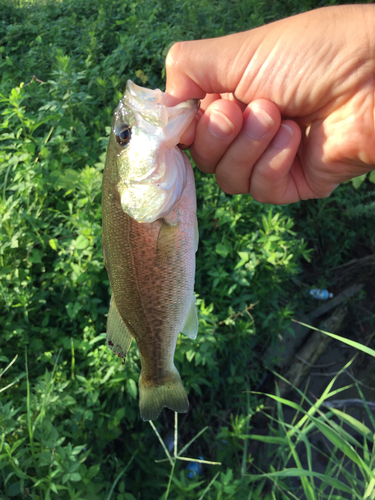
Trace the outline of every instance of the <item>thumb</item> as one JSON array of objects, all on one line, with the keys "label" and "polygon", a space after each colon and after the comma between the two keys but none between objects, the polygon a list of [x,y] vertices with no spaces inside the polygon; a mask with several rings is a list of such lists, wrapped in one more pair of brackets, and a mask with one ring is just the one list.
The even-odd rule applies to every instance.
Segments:
[{"label": "thumb", "polygon": [[193,98],[203,99],[207,93],[218,94],[228,92],[233,94],[247,66],[254,45],[248,32],[244,32],[214,39],[179,42],[173,45],[169,51],[166,60],[166,93],[174,97],[176,102]]}]

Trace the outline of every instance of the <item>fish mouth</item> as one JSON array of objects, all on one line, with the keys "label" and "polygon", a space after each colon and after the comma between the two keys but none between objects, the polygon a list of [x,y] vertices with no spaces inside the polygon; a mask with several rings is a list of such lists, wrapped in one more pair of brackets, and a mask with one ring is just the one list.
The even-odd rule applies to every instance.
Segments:
[{"label": "fish mouth", "polygon": [[179,108],[183,108],[187,107],[192,108],[197,112],[200,107],[200,99],[190,99],[184,102],[178,104],[174,106],[169,106],[165,103],[167,94],[158,89],[150,89],[139,86],[130,80],[127,81],[125,96],[124,97],[128,96],[128,98],[132,97],[133,99],[128,99],[131,100],[133,105],[138,104],[139,108],[137,111],[143,109],[148,105],[158,105],[166,107],[168,109]]},{"label": "fish mouth", "polygon": [[[120,103],[116,111],[116,115],[131,115],[133,123],[129,123],[131,117],[126,116],[128,125],[131,125],[136,122],[143,128],[147,129],[148,134],[153,135],[158,129],[163,129],[168,136],[180,136],[186,129],[193,119],[200,106],[200,99],[192,99],[180,103],[175,106],[168,106],[164,104],[166,94],[158,89],[153,90],[141,87],[128,80],[124,97],[120,101]],[[177,139],[175,144],[179,143]]]}]

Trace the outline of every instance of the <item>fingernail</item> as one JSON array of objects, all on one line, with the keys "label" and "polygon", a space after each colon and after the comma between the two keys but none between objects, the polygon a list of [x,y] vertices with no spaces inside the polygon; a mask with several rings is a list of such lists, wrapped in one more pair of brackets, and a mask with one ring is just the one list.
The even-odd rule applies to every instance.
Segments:
[{"label": "fingernail", "polygon": [[246,134],[252,139],[259,140],[271,129],[275,122],[268,114],[267,112],[257,106],[250,107],[250,112],[245,122],[244,127]]},{"label": "fingernail", "polygon": [[218,111],[212,111],[209,116],[209,122],[208,126],[210,133],[219,139],[224,139],[228,137],[234,130],[234,126],[230,120],[222,113]]},{"label": "fingernail", "polygon": [[274,138],[271,143],[273,147],[278,148],[276,149],[281,149],[287,146],[291,139],[293,135],[293,130],[288,126],[284,124],[282,124],[279,130]]}]

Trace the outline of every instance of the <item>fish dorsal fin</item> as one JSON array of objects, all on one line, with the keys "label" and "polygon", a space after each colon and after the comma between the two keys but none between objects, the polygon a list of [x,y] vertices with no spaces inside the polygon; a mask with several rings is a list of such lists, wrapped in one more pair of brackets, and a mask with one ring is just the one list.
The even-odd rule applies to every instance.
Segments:
[{"label": "fish dorsal fin", "polygon": [[187,336],[192,339],[195,339],[197,335],[198,331],[198,319],[197,310],[195,304],[195,297],[193,292],[188,315],[183,328],[181,332]]},{"label": "fish dorsal fin", "polygon": [[156,252],[157,258],[157,262],[160,263],[164,262],[172,258],[175,253],[176,249],[176,241],[178,234],[180,221],[173,225],[167,222],[164,218],[158,235],[157,244],[157,248]]},{"label": "fish dorsal fin", "polygon": [[120,315],[113,297],[112,296],[111,300],[109,312],[107,320],[107,344],[110,348],[117,356],[121,358],[125,358],[128,350],[129,350],[131,343],[133,337],[131,335],[127,327],[122,319]]}]

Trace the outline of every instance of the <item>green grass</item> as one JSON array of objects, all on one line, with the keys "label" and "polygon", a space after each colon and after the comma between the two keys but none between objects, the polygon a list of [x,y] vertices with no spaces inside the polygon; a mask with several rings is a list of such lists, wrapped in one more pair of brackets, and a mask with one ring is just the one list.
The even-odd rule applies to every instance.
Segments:
[{"label": "green grass", "polygon": [[[308,399],[305,393],[294,387],[300,398],[300,403],[281,398],[279,394],[266,394],[277,403],[277,416],[273,419],[270,436],[250,435],[249,438],[260,441],[269,447],[272,454],[271,472],[251,475],[247,476],[253,481],[269,479],[273,482],[273,491],[277,491],[277,498],[305,498],[309,500],[337,499],[368,500],[375,498],[375,456],[374,452],[375,418],[358,384],[354,384],[362,401],[364,413],[368,421],[368,425],[351,415],[349,411],[344,412],[329,405],[328,400],[349,388],[349,386],[332,389],[341,374],[353,364],[353,357],[331,380],[319,398],[314,402]],[[355,349],[375,358],[375,350],[359,343],[309,326],[314,330],[319,331],[350,346]],[[324,473],[315,471],[314,455],[319,454],[327,464]],[[284,417],[283,406],[291,408],[295,414],[289,424]],[[324,450],[318,448],[312,439],[318,432],[324,441]],[[301,485],[292,491],[288,482],[289,478],[299,478]],[[302,466],[302,461],[306,462],[306,466]],[[279,376],[285,383],[287,381]]]}]

